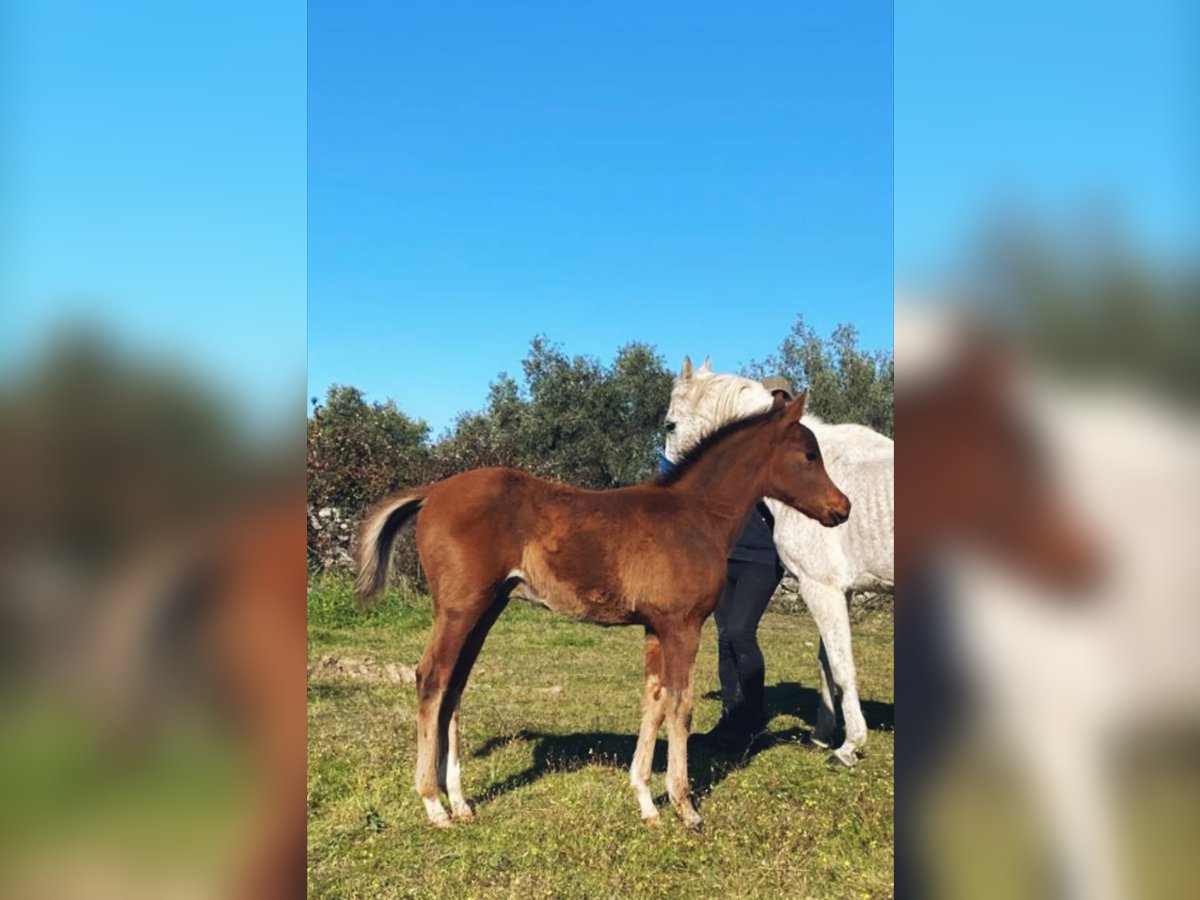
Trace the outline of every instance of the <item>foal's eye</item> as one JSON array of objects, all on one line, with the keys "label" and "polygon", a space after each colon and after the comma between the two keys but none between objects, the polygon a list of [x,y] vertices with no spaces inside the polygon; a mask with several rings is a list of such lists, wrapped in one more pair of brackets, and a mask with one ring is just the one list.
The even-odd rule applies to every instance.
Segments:
[{"label": "foal's eye", "polygon": [[818,452],[814,451],[810,451],[806,453],[806,459],[811,462],[815,462],[819,460],[820,456]]},{"label": "foal's eye", "polygon": [[669,433],[674,432],[676,428],[676,422],[670,421],[665,421],[665,430]]}]

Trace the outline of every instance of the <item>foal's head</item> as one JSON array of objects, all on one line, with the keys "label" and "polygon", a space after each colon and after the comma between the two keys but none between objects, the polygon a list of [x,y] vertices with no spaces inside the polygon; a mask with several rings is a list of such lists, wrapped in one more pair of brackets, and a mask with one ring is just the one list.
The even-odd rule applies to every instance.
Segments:
[{"label": "foal's head", "polygon": [[897,419],[901,428],[900,481],[922,500],[904,515],[903,541],[919,556],[933,550],[961,545],[1056,586],[1073,587],[1089,584],[1098,573],[1097,550],[1055,487],[1034,431],[1016,402],[1013,377],[1016,364],[1004,345],[985,335],[970,335],[961,352],[946,365],[947,370],[897,394]]},{"label": "foal's head", "polygon": [[816,436],[800,420],[805,408],[805,394],[794,400],[772,395],[760,382],[738,376],[713,374],[708,360],[695,370],[689,357],[685,357],[682,368],[675,382],[667,415],[665,456],[672,465],[695,455],[700,443],[714,441],[728,425],[740,430],[751,417],[761,419],[765,428],[768,418],[772,424],[763,435],[770,434],[770,454],[761,467],[765,496],[784,502],[829,527],[841,524],[849,515],[850,501],[828,478]]},{"label": "foal's head", "polygon": [[762,467],[763,495],[787,504],[827,527],[839,525],[849,518],[851,504],[849,498],[834,484],[827,474],[816,435],[800,421],[804,410],[806,394],[794,400],[777,397],[767,421],[772,432],[771,450]]}]

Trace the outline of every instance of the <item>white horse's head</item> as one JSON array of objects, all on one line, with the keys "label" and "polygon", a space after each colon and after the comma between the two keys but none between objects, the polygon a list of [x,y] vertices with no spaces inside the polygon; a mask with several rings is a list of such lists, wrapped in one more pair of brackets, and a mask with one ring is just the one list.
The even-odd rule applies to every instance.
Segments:
[{"label": "white horse's head", "polygon": [[683,454],[705,436],[727,422],[767,410],[773,402],[771,393],[758,382],[741,376],[712,373],[710,359],[706,359],[698,369],[694,369],[689,357],[685,357],[679,374],[675,380],[666,419],[667,431],[664,454],[671,463],[677,462]]}]

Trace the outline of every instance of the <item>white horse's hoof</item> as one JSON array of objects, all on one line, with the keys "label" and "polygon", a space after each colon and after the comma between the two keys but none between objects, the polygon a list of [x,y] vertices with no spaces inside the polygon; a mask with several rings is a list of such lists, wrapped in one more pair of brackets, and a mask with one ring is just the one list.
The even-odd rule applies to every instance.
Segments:
[{"label": "white horse's hoof", "polygon": [[858,757],[854,748],[844,746],[832,752],[829,758],[830,764],[839,763],[848,768],[852,768],[858,763]]}]

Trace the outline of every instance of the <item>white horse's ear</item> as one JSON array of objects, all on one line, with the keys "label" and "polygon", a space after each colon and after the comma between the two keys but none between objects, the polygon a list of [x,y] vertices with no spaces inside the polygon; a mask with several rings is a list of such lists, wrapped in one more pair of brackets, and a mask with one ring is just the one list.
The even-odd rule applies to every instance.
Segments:
[{"label": "white horse's ear", "polygon": [[679,378],[682,380],[686,380],[691,378],[693,374],[693,366],[689,355],[685,355],[680,369]]},{"label": "white horse's ear", "polygon": [[712,369],[711,366],[711,357],[706,356],[698,372],[701,374],[711,374]]}]

